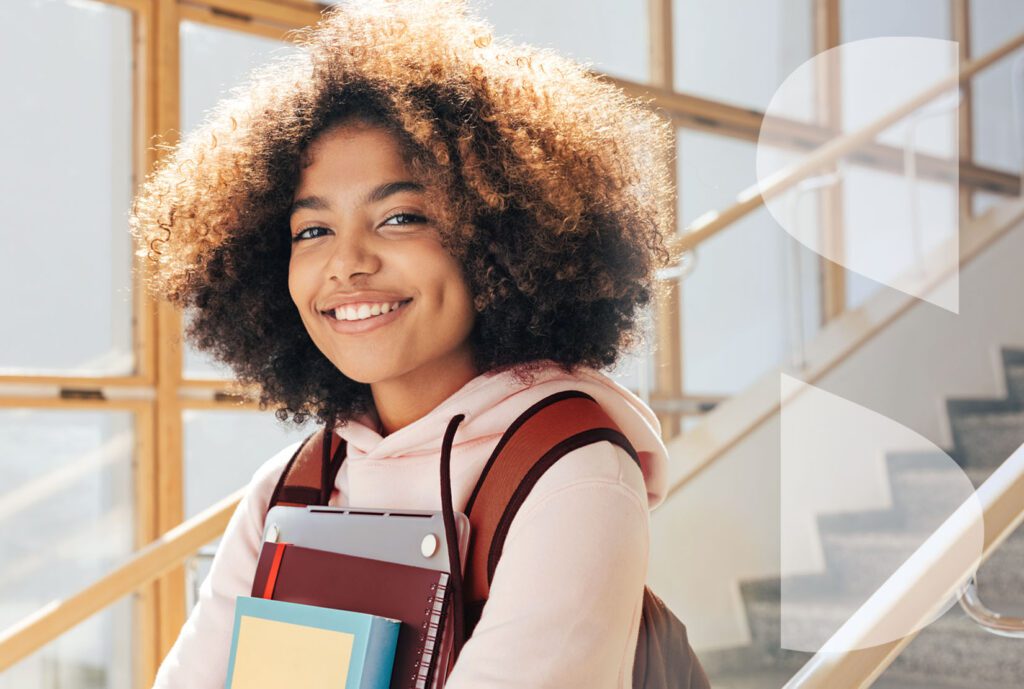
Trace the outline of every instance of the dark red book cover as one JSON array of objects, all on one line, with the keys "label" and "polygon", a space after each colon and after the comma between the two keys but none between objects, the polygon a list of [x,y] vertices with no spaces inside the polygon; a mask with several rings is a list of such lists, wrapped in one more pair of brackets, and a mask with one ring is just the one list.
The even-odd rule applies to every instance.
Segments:
[{"label": "dark red book cover", "polygon": [[[330,552],[293,545],[264,542],[252,585],[251,596],[383,616],[401,620],[398,643],[390,689],[421,689],[431,686],[440,649],[441,630],[447,606],[448,574],[436,570]],[[276,575],[268,593],[267,583],[272,574]]]}]

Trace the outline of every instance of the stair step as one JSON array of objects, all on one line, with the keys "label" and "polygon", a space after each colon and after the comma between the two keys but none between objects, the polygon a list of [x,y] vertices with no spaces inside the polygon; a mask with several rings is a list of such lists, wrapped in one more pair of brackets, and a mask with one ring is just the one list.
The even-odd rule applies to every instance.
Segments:
[{"label": "stair step", "polygon": [[992,468],[951,466],[947,457],[937,457],[932,452],[925,462],[923,453],[914,455],[915,461],[909,461],[909,453],[895,453],[888,458],[889,480],[893,503],[892,507],[850,512],[821,514],[818,518],[819,532],[824,533],[839,533],[843,532],[870,533],[896,532],[926,536],[936,530],[992,473]]},{"label": "stair step", "polygon": [[[912,534],[890,533],[879,534],[865,533],[834,533],[822,535],[829,577],[838,588],[837,593],[841,592],[870,594],[880,586],[923,544],[927,537]],[[1024,533],[1017,533],[1008,538],[978,570],[979,590],[984,592],[1019,591],[1024,600]]]},{"label": "stair step", "polygon": [[956,450],[955,456],[965,466],[995,468],[1008,458],[1024,441],[1024,411],[1020,402],[1013,400],[948,400],[947,404]]},{"label": "stair step", "polygon": [[946,459],[946,464],[936,463],[928,468],[894,468],[890,473],[890,485],[895,509],[899,515],[892,522],[902,526],[902,530],[913,533],[933,533],[991,474],[993,467],[980,467],[970,465],[963,469],[951,466]]},{"label": "stair step", "polygon": [[[1024,673],[1024,655],[1021,651],[1021,641],[996,636],[986,632],[965,615],[958,605],[953,605],[946,613],[926,627],[897,658],[891,667],[893,673],[925,677],[942,677],[954,682],[1000,683],[1004,686],[1017,686]],[[781,649],[780,607],[779,600],[748,600],[748,618],[755,646],[762,652],[772,657],[776,666],[794,671],[803,665],[810,653]],[[787,598],[788,629],[794,639],[816,640],[838,628],[848,618],[853,607],[853,601],[797,602],[792,602]]]},{"label": "stair step", "polygon": [[1024,402],[1024,349],[1016,348],[1008,348],[1004,347],[1002,350],[1002,356],[1006,382],[1007,393],[1009,399]]},{"label": "stair step", "polygon": [[1024,363],[1006,367],[1006,376],[1008,396],[1012,399],[1020,402],[1024,402]]},{"label": "stair step", "polygon": [[[708,674],[711,685],[714,689],[781,689],[795,674],[797,670],[767,664],[723,671]],[[877,679],[871,685],[871,689],[1007,689],[1007,685],[999,683],[980,682],[976,679],[953,681],[941,681],[930,675],[918,676],[907,673],[896,672],[891,666]]]}]

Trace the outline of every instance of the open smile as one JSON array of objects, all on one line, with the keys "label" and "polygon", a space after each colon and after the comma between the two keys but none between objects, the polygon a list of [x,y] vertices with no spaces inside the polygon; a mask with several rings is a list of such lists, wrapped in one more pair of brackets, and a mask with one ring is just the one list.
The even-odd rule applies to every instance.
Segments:
[{"label": "open smile", "polygon": [[413,299],[409,299],[400,303],[397,309],[391,309],[388,313],[368,317],[361,320],[337,320],[334,311],[322,312],[322,316],[327,320],[331,328],[336,332],[347,334],[359,334],[374,330],[393,322],[403,314]]}]

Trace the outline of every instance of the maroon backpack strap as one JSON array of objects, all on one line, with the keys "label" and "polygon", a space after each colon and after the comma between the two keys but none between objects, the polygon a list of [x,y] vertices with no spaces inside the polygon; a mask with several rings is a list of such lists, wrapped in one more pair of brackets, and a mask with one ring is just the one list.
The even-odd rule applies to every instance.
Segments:
[{"label": "maroon backpack strap", "polygon": [[[273,492],[267,510],[277,505],[297,506],[324,505],[328,503],[335,478],[346,455],[346,443],[333,429],[333,425],[328,425],[321,431],[315,431],[307,437],[293,455],[283,471]],[[325,441],[328,436],[332,439],[329,446]]]},{"label": "maroon backpack strap", "polygon": [[608,441],[621,447],[639,464],[638,454],[626,437],[593,397],[580,391],[570,390],[553,394],[531,406],[511,424],[499,441],[483,469],[465,510],[471,525],[471,540],[466,566],[467,638],[479,618],[511,523],[535,483],[557,460],[569,452],[595,442]]}]

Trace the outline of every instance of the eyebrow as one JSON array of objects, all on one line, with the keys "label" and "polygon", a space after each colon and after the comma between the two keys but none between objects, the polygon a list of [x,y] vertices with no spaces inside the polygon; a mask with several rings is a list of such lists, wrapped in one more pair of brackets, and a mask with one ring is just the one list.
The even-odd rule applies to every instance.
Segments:
[{"label": "eyebrow", "polygon": [[[401,180],[384,183],[374,188],[363,198],[362,203],[366,205],[377,203],[392,195],[403,192],[425,192],[425,188],[422,184],[409,180]],[[328,210],[330,206],[325,197],[313,195],[297,199],[293,203],[289,212],[289,217],[301,209],[320,210]]]}]

